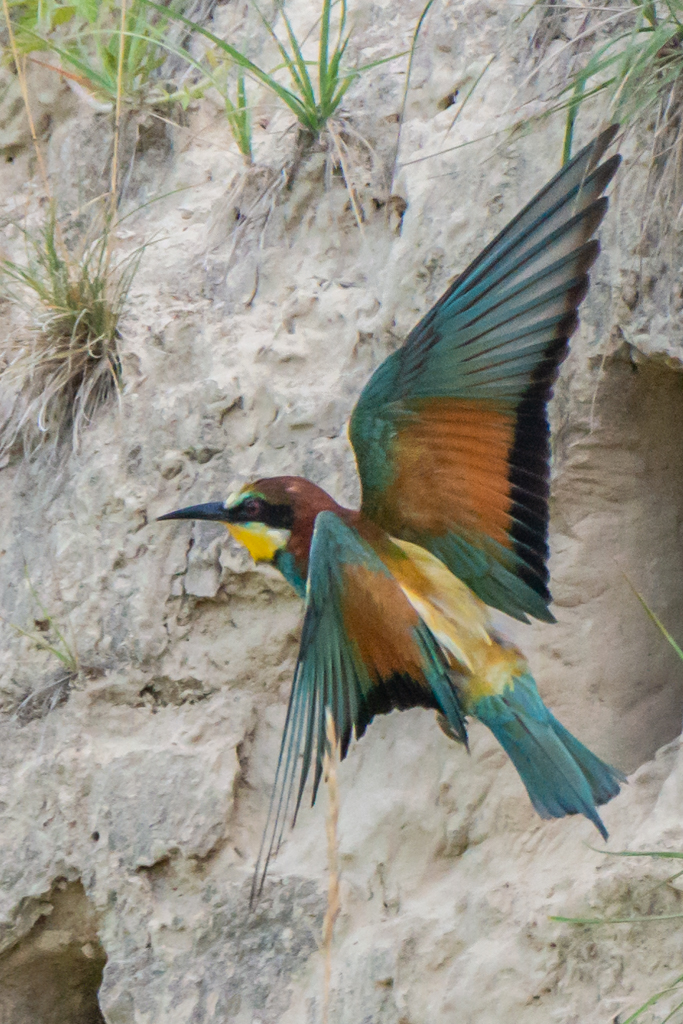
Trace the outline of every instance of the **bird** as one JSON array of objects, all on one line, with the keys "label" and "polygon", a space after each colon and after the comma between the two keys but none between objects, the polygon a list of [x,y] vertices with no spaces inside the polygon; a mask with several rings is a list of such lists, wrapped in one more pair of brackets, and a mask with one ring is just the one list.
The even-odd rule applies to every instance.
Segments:
[{"label": "bird", "polygon": [[603,160],[620,127],[612,124],[576,155],[485,248],[370,377],[352,413],[348,429],[361,483],[360,509],[347,509],[314,483],[296,475],[265,478],[247,484],[226,499],[193,505],[162,515],[159,519],[219,521],[256,561],[275,565],[305,603],[300,643],[268,815],[254,875],[252,901],[260,896],[271,859],[282,843],[286,820],[295,823],[312,765],[313,805],[332,742],[342,760],[376,715],[418,707],[433,709],[445,734],[466,746],[469,718],[487,725],[511,760],[542,819],[583,813],[607,840],[607,831],[597,809],[618,794],[625,775],[593,754],[561,724],[543,702],[525,656],[493,623],[495,609],[522,621],[554,622],[547,566],[551,448],[547,406],[589,285],[588,272],[600,253],[595,234],[607,210],[606,189],[621,162],[619,154]]}]

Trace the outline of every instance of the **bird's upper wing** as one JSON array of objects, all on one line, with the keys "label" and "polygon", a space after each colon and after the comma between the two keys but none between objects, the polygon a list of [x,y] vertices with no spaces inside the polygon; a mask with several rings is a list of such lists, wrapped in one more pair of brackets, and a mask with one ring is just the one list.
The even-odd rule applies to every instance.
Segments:
[{"label": "bird's upper wing", "polygon": [[292,802],[295,820],[312,760],[315,764],[312,799],[316,797],[326,749],[327,715],[331,716],[342,759],[346,755],[353,730],[359,738],[375,714],[418,706],[435,708],[445,716],[453,732],[466,741],[465,728],[455,685],[437,641],[404,595],[400,586],[364,538],[332,512],[326,511],[317,515],[310,553],[305,612],[299,655],[295,672],[268,819],[255,874],[251,900],[260,892],[271,855],[278,847]]},{"label": "bird's upper wing", "polygon": [[582,150],[520,213],[454,283],[411,333],[403,346],[382,363],[367,384],[352,415],[349,430],[362,482],[362,513],[393,536],[419,544],[434,553],[485,602],[525,621],[526,613],[552,622],[548,606],[547,539],[550,447],[546,405],[577,320],[576,310],[588,290],[587,272],[599,252],[598,242],[591,239],[606,211],[607,199],[601,195],[620,164],[618,155],[597,166],[616,133],[615,124]]}]

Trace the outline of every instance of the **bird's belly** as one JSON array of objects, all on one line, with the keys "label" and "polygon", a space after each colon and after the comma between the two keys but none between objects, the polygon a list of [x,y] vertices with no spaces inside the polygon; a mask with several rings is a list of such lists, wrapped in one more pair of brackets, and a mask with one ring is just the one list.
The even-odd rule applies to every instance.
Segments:
[{"label": "bird's belly", "polygon": [[394,540],[408,558],[391,563],[391,570],[406,597],[436,638],[452,668],[459,673],[459,684],[466,706],[471,708],[484,697],[503,693],[513,682],[514,677],[526,671],[526,661],[516,647],[503,641],[491,630],[488,609],[478,598],[437,559],[424,549],[408,542]]},{"label": "bird's belly", "polygon": [[433,634],[450,662],[454,659],[457,664],[452,666],[472,672],[474,668],[471,655],[467,650],[468,644],[458,634],[453,624],[439,608],[407,586],[401,585],[403,593]]}]

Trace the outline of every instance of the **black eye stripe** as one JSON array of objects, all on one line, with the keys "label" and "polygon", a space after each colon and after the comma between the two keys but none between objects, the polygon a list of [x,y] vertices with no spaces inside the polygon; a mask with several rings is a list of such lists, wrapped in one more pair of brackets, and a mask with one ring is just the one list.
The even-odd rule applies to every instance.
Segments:
[{"label": "black eye stripe", "polygon": [[289,505],[281,504],[271,504],[260,498],[248,497],[242,502],[228,511],[229,517],[228,521],[245,523],[254,522],[260,522],[267,526],[277,529],[292,529],[293,523],[293,510]]}]

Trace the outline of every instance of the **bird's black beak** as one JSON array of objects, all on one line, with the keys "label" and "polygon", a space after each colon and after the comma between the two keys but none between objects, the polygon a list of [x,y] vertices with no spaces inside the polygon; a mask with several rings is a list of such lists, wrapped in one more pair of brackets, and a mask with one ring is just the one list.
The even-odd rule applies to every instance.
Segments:
[{"label": "bird's black beak", "polygon": [[220,521],[224,522],[228,520],[228,513],[223,502],[216,501],[183,508],[158,517],[157,521],[177,519],[198,520]]}]

